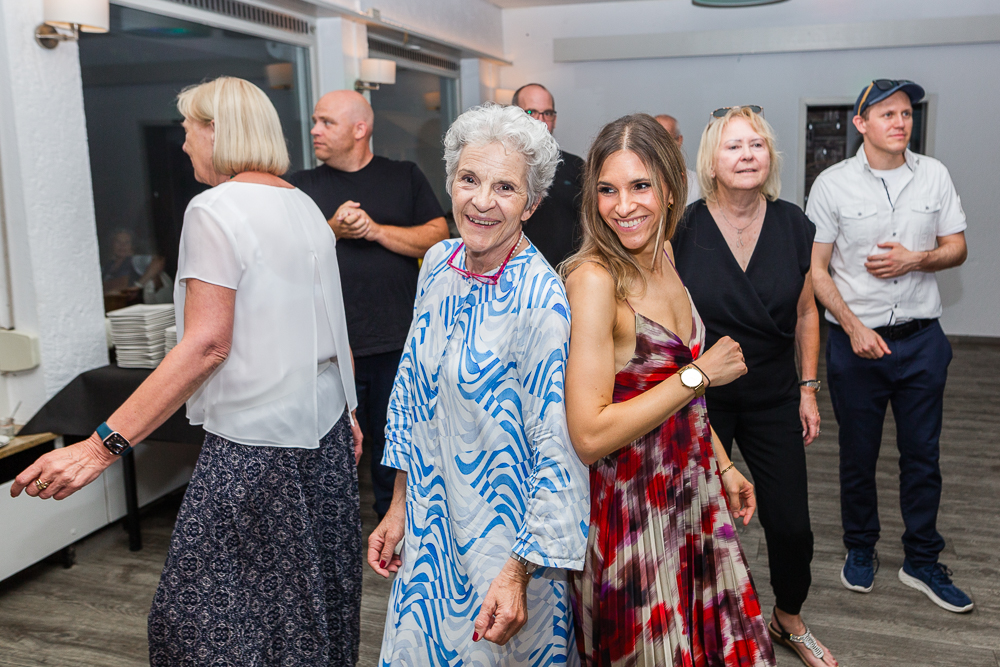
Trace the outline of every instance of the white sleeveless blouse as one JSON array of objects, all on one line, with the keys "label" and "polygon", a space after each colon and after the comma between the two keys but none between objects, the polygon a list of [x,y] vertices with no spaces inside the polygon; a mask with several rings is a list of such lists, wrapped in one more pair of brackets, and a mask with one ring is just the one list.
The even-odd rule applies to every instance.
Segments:
[{"label": "white sleeveless blouse", "polygon": [[229,181],[194,197],[186,210],[180,243],[175,300],[178,342],[183,338],[186,279],[192,278],[236,291],[231,353],[187,402],[187,414],[191,424],[200,424],[211,433],[242,444],[314,449],[346,409],[356,408],[357,404],[334,235],[316,204],[300,190]]}]

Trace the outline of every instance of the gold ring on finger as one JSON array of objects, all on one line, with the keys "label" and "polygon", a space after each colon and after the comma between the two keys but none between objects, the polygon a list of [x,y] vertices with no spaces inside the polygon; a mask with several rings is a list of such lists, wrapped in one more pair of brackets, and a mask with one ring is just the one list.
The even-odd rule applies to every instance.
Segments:
[{"label": "gold ring on finger", "polygon": [[45,490],[50,484],[50,482],[43,482],[39,477],[34,482],[35,486],[40,492]]}]

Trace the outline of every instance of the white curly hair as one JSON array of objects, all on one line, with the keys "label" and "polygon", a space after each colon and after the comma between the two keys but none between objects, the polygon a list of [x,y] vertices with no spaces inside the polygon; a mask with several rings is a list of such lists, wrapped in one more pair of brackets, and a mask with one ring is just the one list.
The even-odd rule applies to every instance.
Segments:
[{"label": "white curly hair", "polygon": [[526,205],[529,209],[542,200],[551,184],[560,158],[558,145],[544,123],[534,120],[518,107],[487,103],[472,108],[461,114],[450,127],[444,139],[444,155],[447,187],[450,192],[454,183],[455,175],[461,153],[466,146],[483,146],[492,143],[501,143],[508,151],[517,152],[524,157],[528,166],[527,175],[528,200]]}]

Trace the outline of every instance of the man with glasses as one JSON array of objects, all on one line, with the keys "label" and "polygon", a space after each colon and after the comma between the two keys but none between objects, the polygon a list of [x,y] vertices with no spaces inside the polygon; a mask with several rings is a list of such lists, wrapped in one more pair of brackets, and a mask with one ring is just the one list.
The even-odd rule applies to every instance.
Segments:
[{"label": "man with glasses", "polygon": [[[560,161],[552,184],[540,205],[525,225],[525,233],[550,264],[554,267],[579,248],[583,236],[579,224],[581,182],[584,162],[582,158],[560,150]],[[523,109],[533,118],[545,123],[550,133],[554,132],[557,116],[552,95],[542,84],[530,83],[521,87],[514,93],[512,104]]]},{"label": "man with glasses", "polygon": [[[678,121],[673,116],[666,114],[660,114],[655,116],[655,120],[672,136],[677,143],[679,147],[683,149],[684,138],[679,129]],[[687,195],[686,206],[701,198],[701,193],[696,171],[687,166],[686,170],[687,176]]]},{"label": "man with glasses", "polygon": [[897,576],[905,584],[924,593],[939,606],[953,612],[971,611],[973,601],[951,582],[949,569],[937,559],[946,542],[935,528],[941,492],[939,456],[945,381],[952,350],[938,322],[943,309],[934,272],[962,264],[968,255],[964,235],[967,221],[948,171],[938,160],[913,153],[908,148],[913,125],[912,106],[924,97],[924,89],[911,81],[878,79],[866,85],[857,99],[853,121],[864,142],[857,155],[824,170],[811,188],[806,213],[817,226],[811,268],[816,296],[826,308],[830,329],[827,350],[828,379],[835,415],[839,424],[841,504],[847,558],[841,574],[842,585],[853,591],[870,593],[879,563],[875,546],[880,533],[875,475],[886,408],[891,401],[900,456],[900,501],[905,530],[902,539],[906,559]]}]

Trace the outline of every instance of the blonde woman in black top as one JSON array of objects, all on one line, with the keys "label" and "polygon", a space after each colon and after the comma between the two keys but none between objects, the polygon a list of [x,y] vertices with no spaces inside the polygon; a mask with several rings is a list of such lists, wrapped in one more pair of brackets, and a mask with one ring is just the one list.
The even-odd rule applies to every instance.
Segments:
[{"label": "blonde woman in black top", "polygon": [[729,454],[736,440],[756,484],[760,516],[768,547],[771,582],[777,601],[768,627],[774,639],[793,649],[807,666],[837,665],[831,653],[812,636],[800,613],[810,585],[813,538],[809,522],[805,449],[819,434],[820,418],[816,402],[819,324],[809,273],[811,249],[815,228],[798,206],[778,199],[780,162],[771,127],[756,106],[717,109],[703,133],[697,161],[698,178],[704,198],[691,204],[673,239],[678,269],[707,327],[707,347],[726,335],[741,343],[749,373],[726,386],[710,386],[706,394],[710,422]]}]

